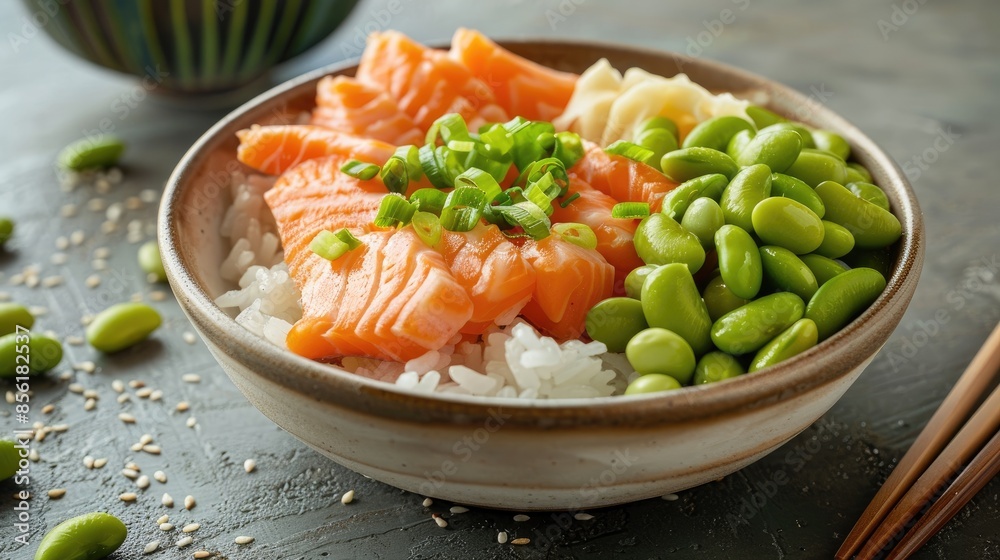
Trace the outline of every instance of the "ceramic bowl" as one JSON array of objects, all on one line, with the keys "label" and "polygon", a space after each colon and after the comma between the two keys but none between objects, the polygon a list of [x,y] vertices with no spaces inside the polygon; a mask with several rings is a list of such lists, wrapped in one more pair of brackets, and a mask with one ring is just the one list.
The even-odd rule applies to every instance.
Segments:
[{"label": "ceramic bowl", "polygon": [[711,61],[619,46],[547,42],[506,42],[506,48],[551,67],[580,72],[603,56],[619,69],[637,66],[668,77],[682,71],[711,90],[730,91],[766,102],[772,110],[842,134],[888,196],[904,227],[886,290],[866,312],[841,331],[810,350],[776,366],[729,381],[641,397],[527,401],[419,395],[293,355],[252,335],[212,302],[227,287],[219,276],[219,266],[228,250],[217,232],[229,198],[225,183],[230,172],[241,168],[234,160],[237,130],[311,108],[317,80],[328,74],[353,74],[353,66],[330,67],[296,78],[249,102],[213,127],[185,155],[168,182],[159,213],[159,240],[168,277],[181,305],[224,370],[252,404],[285,430],[341,465],[385,483],[423,495],[471,505],[523,510],[570,510],[618,504],[663,495],[719,479],[763,457],[816,421],[846,392],[896,328],[914,292],[923,258],[923,226],[915,197],[898,166],[855,126],[795,91],[761,77]]},{"label": "ceramic bowl", "polygon": [[22,0],[36,23],[60,45],[74,54],[106,68],[133,75],[155,82],[157,88],[176,93],[215,93],[243,86],[264,75],[270,68],[303,52],[325,38],[344,21],[358,0],[306,0],[299,2],[282,2],[275,0],[62,0],[58,2],[38,0]]}]

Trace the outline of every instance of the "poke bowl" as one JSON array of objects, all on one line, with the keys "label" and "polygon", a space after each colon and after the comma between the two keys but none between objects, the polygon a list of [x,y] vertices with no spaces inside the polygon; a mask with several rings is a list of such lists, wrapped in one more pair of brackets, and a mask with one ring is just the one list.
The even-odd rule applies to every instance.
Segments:
[{"label": "poke bowl", "polygon": [[[283,344],[306,320],[272,321],[300,303],[286,298],[266,310],[245,300],[247,282],[258,292],[288,281],[295,260],[285,269],[276,232],[268,236],[265,216],[249,227],[238,205],[266,212],[261,193],[277,189],[274,179],[257,176],[242,162],[254,157],[265,171],[310,163],[284,161],[279,153],[237,155],[260,125],[297,126],[317,107],[317,90],[358,73],[357,64],[333,65],[296,78],[248,102],[208,130],[183,157],[168,182],[160,206],[158,239],[167,275],[179,303],[222,368],[251,403],[276,424],[335,462],[369,477],[418,494],[468,505],[521,510],[569,510],[608,506],[664,495],[716,480],[749,465],[784,444],[827,412],[857,379],[898,325],[914,292],[923,260],[923,228],[916,200],[899,167],[854,125],[786,86],[716,62],[619,45],[541,41],[500,42],[513,55],[561,72],[580,74],[603,59],[614,69],[638,68],[661,77],[683,73],[709,92],[729,92],[728,100],[748,100],[814,128],[831,131],[848,142],[853,160],[863,166],[884,192],[901,229],[884,256],[884,288],[841,327],[788,359],[723,381],[635,395],[621,395],[623,379],[607,382],[608,392],[583,396],[544,385],[551,399],[519,387],[473,395],[457,372],[447,384],[438,375],[426,383],[431,365],[414,374],[405,342],[373,347],[407,364],[396,367],[341,353],[343,360],[323,360],[298,346],[292,351]],[[348,307],[369,305],[353,290],[340,295],[305,285],[301,301],[333,307],[334,315]],[[390,182],[364,162],[338,160],[336,167],[356,181]],[[430,336],[459,304],[447,300],[424,307],[437,318],[417,330]],[[510,316],[505,327],[489,326],[481,336],[515,340],[515,324],[526,324]],[[254,257],[240,258],[246,252],[264,254],[279,267],[248,272]],[[405,228],[358,233],[362,245]],[[298,159],[311,149],[312,137],[293,145]],[[283,243],[293,228],[276,212]],[[362,287],[375,291],[393,279],[387,276]],[[554,289],[572,291],[572,282],[551,280]],[[307,260],[328,251],[309,243]],[[406,265],[422,258],[386,253]],[[584,340],[566,342],[574,349],[596,347]],[[466,341],[451,331],[451,352]],[[429,122],[440,115],[428,116],[414,111],[413,119]],[[295,216],[309,216],[311,202],[306,201]],[[290,194],[302,197],[311,186],[302,184]],[[340,254],[325,256],[336,269]],[[426,275],[421,287],[433,284]]]}]

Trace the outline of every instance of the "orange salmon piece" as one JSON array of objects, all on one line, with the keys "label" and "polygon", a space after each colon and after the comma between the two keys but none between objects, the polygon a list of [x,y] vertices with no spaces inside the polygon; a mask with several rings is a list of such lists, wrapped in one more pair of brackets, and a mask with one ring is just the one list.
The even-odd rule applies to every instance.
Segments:
[{"label": "orange salmon piece", "polygon": [[306,125],[292,125],[256,126],[236,132],[240,142],[237,152],[237,160],[261,172],[272,175],[278,175],[304,161],[336,154],[378,165],[384,164],[392,155],[395,149],[393,145],[377,140],[364,138],[318,126]]},{"label": "orange salmon piece", "polygon": [[346,76],[326,76],[317,85],[316,107],[312,114],[311,124],[336,130],[360,137],[371,138],[398,146],[411,144],[418,145],[423,143],[424,135],[417,127],[412,118],[400,110],[397,104],[384,92]]},{"label": "orange salmon piece", "polygon": [[573,173],[596,189],[619,201],[646,202],[650,204],[652,212],[659,211],[663,197],[678,185],[669,180],[659,171],[643,163],[632,160],[623,156],[609,154],[596,144],[584,141],[586,149],[584,156],[570,169]]}]

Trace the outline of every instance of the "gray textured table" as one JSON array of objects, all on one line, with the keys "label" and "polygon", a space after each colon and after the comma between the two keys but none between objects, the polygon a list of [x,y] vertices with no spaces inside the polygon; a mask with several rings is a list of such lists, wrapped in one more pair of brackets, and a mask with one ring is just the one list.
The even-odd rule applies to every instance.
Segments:
[{"label": "gray textured table", "polygon": [[[39,34],[18,45],[0,41],[0,109],[6,122],[0,141],[0,214],[14,215],[20,227],[8,253],[0,254],[0,290],[23,302],[49,309],[37,325],[65,337],[81,335],[80,316],[139,293],[164,313],[166,323],[153,340],[119,356],[102,357],[84,346],[67,346],[67,358],[54,375],[33,382],[32,421],[69,425],[36,445],[40,460],[31,464],[30,546],[15,545],[10,481],[0,484],[6,503],[0,511],[0,558],[29,559],[45,531],[63,518],[104,508],[127,520],[130,536],[116,558],[137,558],[148,541],[159,539],[168,547],[150,558],[188,558],[202,548],[229,558],[560,558],[828,558],[1000,316],[998,195],[992,171],[1000,144],[1000,44],[994,28],[1000,14],[998,2],[759,2],[752,0],[603,2],[596,0],[402,2],[403,11],[388,18],[384,0],[365,1],[337,34],[308,54],[279,69],[275,81],[356,53],[363,29],[394,27],[424,41],[446,40],[457,25],[473,26],[497,37],[549,36],[599,39],[681,51],[725,61],[794,86],[858,124],[907,169],[927,218],[928,259],[916,298],[896,334],[856,384],[830,413],[786,446],[752,466],[721,481],[683,492],[677,501],[654,500],[593,512],[595,520],[575,523],[550,541],[543,536],[553,519],[543,514],[518,524],[509,513],[478,510],[452,515],[443,502],[424,509],[420,497],[373,482],[331,463],[273,425],[242,398],[200,342],[188,344],[183,333],[192,330],[164,286],[147,285],[135,266],[135,249],[124,233],[130,220],[152,221],[156,204],[126,210],[117,233],[101,233],[106,210],[91,211],[93,197],[110,204],[160,187],[182,152],[223,113],[176,106],[142,90],[132,80],[80,63]],[[61,194],[52,165],[60,147],[99,126],[104,118],[130,143],[124,182],[103,195],[86,186]],[[1000,558],[1000,482],[994,481],[917,555],[921,558]],[[131,505],[117,496],[136,487],[118,472],[131,457],[146,474],[163,469],[169,481],[154,483]],[[198,521],[194,545],[182,551],[172,547],[179,532],[162,533],[152,521],[166,512],[177,526]],[[130,387],[131,401],[119,405],[111,381],[141,380],[164,395],[159,402],[141,398]],[[25,12],[14,2],[0,3],[0,37],[25,32]],[[91,359],[97,372],[76,371],[73,380],[100,397],[92,412],[58,375]],[[39,278],[61,276],[65,283],[51,288],[11,285],[12,278],[32,263],[41,267]],[[69,245],[65,264],[50,261],[58,237],[84,231],[81,245]],[[148,432],[163,449],[162,456],[131,452],[130,445]],[[193,511],[160,506],[161,493],[197,498]],[[498,545],[498,530],[534,539],[530,546]],[[92,270],[95,248],[110,249],[109,268]],[[4,432],[15,426],[11,405],[0,403]],[[86,455],[109,459],[105,468],[89,470],[82,464]],[[441,530],[431,520],[431,511],[449,516],[449,527]],[[356,502],[344,507],[338,497],[354,488]],[[255,458],[258,470],[248,475],[242,468],[245,458]],[[45,497],[51,487],[68,490],[59,501]],[[86,288],[85,279],[96,272],[102,280],[97,288]],[[182,382],[183,373],[200,373],[200,385]],[[115,417],[124,410],[137,416],[128,426]],[[232,540],[242,534],[257,540],[241,548]],[[76,216],[63,216],[65,204],[77,204]],[[176,412],[178,401],[190,402],[190,412]]]}]

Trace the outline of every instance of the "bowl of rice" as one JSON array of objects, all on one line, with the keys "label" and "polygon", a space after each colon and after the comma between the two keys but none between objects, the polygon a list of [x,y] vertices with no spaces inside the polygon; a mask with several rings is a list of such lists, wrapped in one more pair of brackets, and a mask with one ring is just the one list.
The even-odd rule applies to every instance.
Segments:
[{"label": "bowl of rice", "polygon": [[624,503],[669,494],[721,478],[771,453],[822,416],[851,386],[898,325],[914,292],[923,258],[923,228],[916,200],[899,167],[854,125],[788,87],[725,65],[680,55],[605,44],[523,41],[502,43],[511,52],[551,68],[580,73],[602,58],[618,69],[637,67],[665,77],[682,73],[708,91],[723,92],[842,135],[887,195],[903,227],[883,293],[859,318],[810,350],[759,372],[720,382],[647,395],[621,396],[633,372],[624,356],[586,339],[558,343],[519,318],[488,330],[476,345],[457,338],[444,347],[404,362],[349,357],[330,363],[308,359],[285,348],[286,335],[302,314],[299,291],[284,262],[280,236],[264,196],[276,179],[253,171],[236,160],[237,132],[259,124],[302,122],[315,106],[317,85],[325,76],[354,75],[355,65],[332,66],[298,77],[260,96],[228,115],[202,136],[181,160],[166,186],[160,209],[158,238],[166,272],[179,302],[221,367],[251,403],[283,429],[343,466],[372,478],[421,495],[470,505],[522,510],[578,510]]}]

